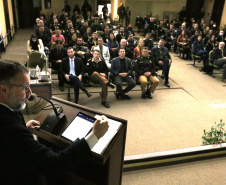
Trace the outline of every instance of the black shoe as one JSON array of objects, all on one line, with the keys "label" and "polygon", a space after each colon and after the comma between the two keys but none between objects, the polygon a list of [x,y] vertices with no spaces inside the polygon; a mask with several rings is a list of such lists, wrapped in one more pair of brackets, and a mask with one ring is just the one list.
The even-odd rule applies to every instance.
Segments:
[{"label": "black shoe", "polygon": [[108,82],[107,85],[113,89],[115,88],[115,85],[112,83]]},{"label": "black shoe", "polygon": [[116,98],[119,99],[120,97],[119,92],[116,92]]},{"label": "black shoe", "polygon": [[147,89],[146,94],[149,99],[152,99],[153,98],[149,89],[148,91]]},{"label": "black shoe", "polygon": [[164,75],[160,75],[160,76],[164,81],[165,76],[164,78]]},{"label": "black shoe", "polygon": [[60,86],[60,90],[63,91],[64,91],[64,86]]},{"label": "black shoe", "polygon": [[84,93],[86,94],[88,98],[92,96],[92,94],[91,94],[87,91]]},{"label": "black shoe", "polygon": [[106,102],[101,102],[101,104],[107,108],[110,108],[109,104]]},{"label": "black shoe", "polygon": [[169,88],[170,88],[170,84],[167,82],[166,81],[164,85]]},{"label": "black shoe", "polygon": [[141,97],[142,99],[146,99],[146,95],[144,94],[142,94]]},{"label": "black shoe", "polygon": [[123,94],[125,95],[121,96],[122,99],[126,99],[131,100],[131,97],[128,95]]}]

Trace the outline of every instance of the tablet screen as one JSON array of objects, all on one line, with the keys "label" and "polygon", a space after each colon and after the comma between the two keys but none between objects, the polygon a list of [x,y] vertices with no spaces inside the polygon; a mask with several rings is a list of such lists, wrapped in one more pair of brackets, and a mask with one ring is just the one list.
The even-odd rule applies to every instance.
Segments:
[{"label": "tablet screen", "polygon": [[81,112],[80,111],[72,121],[70,124],[62,134],[62,138],[63,137],[71,141],[74,141],[79,138],[80,139],[84,137],[92,130],[93,124],[94,123],[96,119],[92,117]]}]

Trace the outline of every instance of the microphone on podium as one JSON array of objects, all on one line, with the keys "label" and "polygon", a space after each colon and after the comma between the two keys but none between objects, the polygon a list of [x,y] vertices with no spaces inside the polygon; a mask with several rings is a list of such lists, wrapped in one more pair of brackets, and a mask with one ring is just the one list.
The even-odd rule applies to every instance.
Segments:
[{"label": "microphone on podium", "polygon": [[47,116],[42,124],[41,123],[40,129],[44,130],[51,133],[55,130],[54,129],[56,130],[56,128],[61,119],[65,118],[65,115],[62,113],[57,111],[56,108],[53,103],[49,100],[43,97],[39,96],[34,93],[32,93],[29,98],[28,100],[31,101],[35,101],[37,97],[38,98],[39,98],[43,99],[52,105],[53,109],[53,112],[52,112]]}]

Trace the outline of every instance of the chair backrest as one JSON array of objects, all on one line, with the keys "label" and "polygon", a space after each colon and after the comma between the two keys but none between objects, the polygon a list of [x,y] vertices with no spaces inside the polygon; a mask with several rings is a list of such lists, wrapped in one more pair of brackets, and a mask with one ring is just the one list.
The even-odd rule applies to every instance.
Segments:
[{"label": "chair backrest", "polygon": [[139,41],[140,38],[136,36],[133,37],[133,38],[138,41]]},{"label": "chair backrest", "polygon": [[54,49],[55,47],[56,49],[56,43],[54,43],[50,46],[50,50]]},{"label": "chair backrest", "polygon": [[28,60],[27,67],[31,68],[35,68],[38,64],[41,68],[42,67],[41,58],[41,53],[37,52],[33,52],[35,53],[31,53]]},{"label": "chair backrest", "polygon": [[212,49],[209,53],[209,63],[213,64],[212,54],[213,50]]}]

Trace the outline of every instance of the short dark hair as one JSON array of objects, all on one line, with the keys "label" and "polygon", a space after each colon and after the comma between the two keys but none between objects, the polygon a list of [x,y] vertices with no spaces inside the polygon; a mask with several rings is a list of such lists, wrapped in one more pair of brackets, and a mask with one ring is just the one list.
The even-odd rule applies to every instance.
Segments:
[{"label": "short dark hair", "polygon": [[29,70],[24,66],[18,62],[11,60],[7,60],[1,59],[0,62],[0,83],[10,84],[8,83],[10,83],[10,79],[11,81],[17,74],[21,72],[25,74],[28,74],[29,72]]},{"label": "short dark hair", "polygon": [[69,47],[68,46],[67,51],[71,49],[75,50],[72,48],[74,47]]}]

